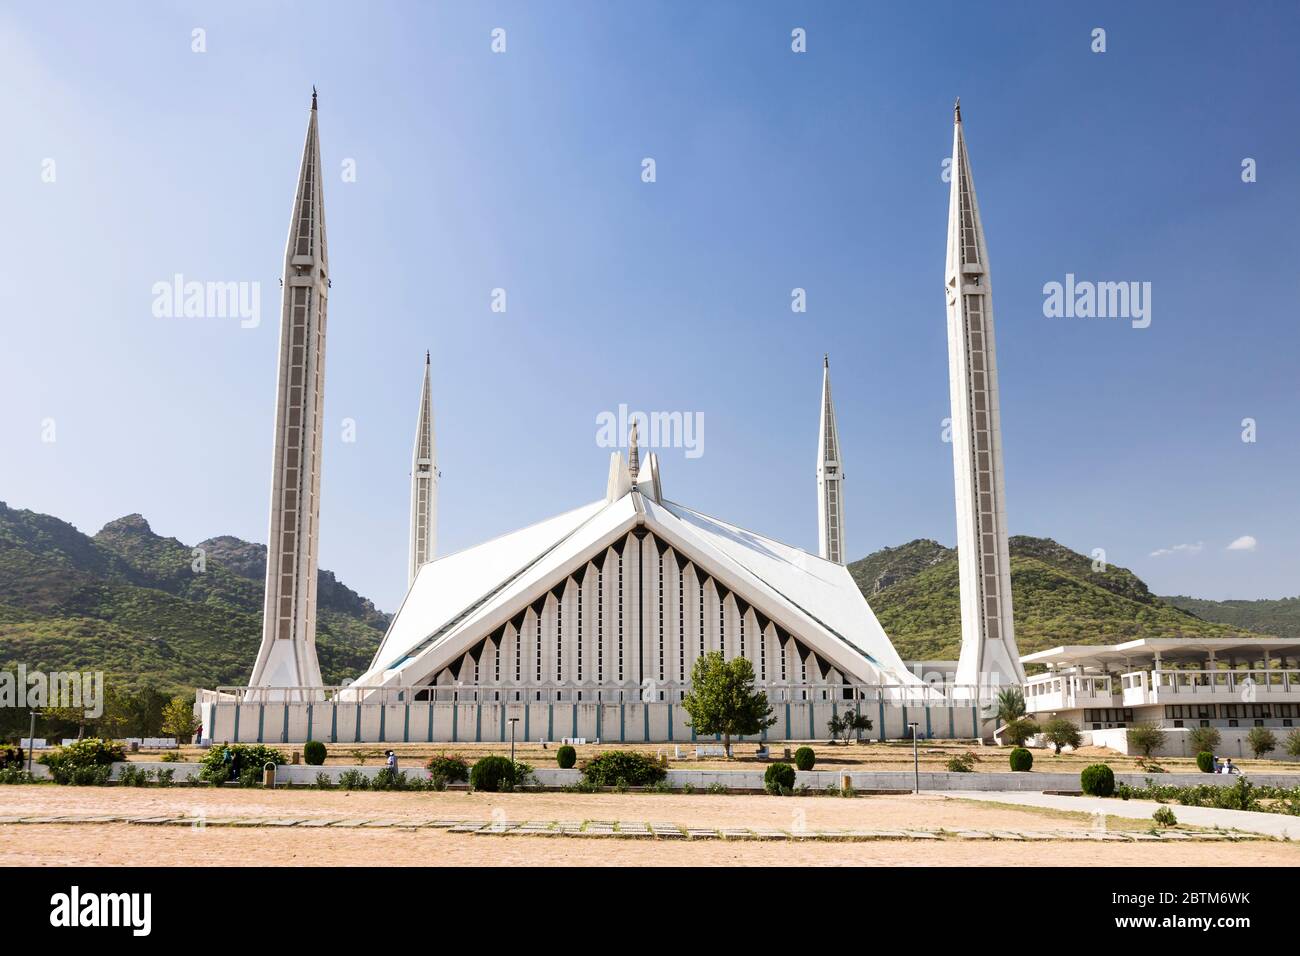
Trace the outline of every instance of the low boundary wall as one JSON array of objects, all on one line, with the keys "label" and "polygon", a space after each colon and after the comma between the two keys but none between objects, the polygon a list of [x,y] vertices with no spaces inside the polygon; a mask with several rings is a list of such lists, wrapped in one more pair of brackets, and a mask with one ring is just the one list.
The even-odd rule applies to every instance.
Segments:
[{"label": "low boundary wall", "polygon": [[[920,772],[920,789],[928,791],[981,791],[1036,792],[1047,790],[1079,790],[1079,774],[1070,773],[1008,772],[962,773]],[[847,771],[815,770],[796,773],[796,785],[816,790],[839,785],[846,774],[856,790],[912,791],[914,779],[911,771]],[[718,783],[732,790],[763,790],[763,770],[669,769],[667,783],[676,790],[687,784],[699,791]],[[356,771],[372,779],[383,767],[382,763],[371,765],[282,765],[277,768],[277,784],[315,785],[318,774],[325,774],[335,785],[343,772]],[[1194,773],[1149,774],[1125,772],[1115,774],[1117,782],[1143,787],[1149,778],[1163,785],[1180,786],[1211,785],[1228,786],[1237,782],[1234,776]],[[557,789],[580,782],[579,770],[543,767],[533,770],[540,786]],[[176,783],[198,778],[199,763],[131,761],[131,767],[145,769],[173,769]],[[1252,784],[1290,788],[1300,786],[1300,773],[1254,773],[1247,775]],[[428,777],[423,767],[409,765],[403,768],[411,777]],[[123,764],[117,762],[112,776],[116,779]]]},{"label": "low boundary wall", "polygon": [[[697,736],[687,723],[689,717],[680,703],[602,702],[455,702],[447,701],[370,704],[346,702],[245,702],[217,700],[198,705],[204,741],[281,744],[301,743],[314,738],[326,743],[497,743],[510,741],[510,719],[516,720],[515,731],[520,741],[555,741],[570,737],[610,743],[688,743],[698,740],[719,741],[719,735]],[[909,722],[916,721],[921,739],[969,739],[988,736],[992,721],[982,721],[974,704],[903,705],[884,701],[777,701],[772,706],[777,722],[763,735],[735,740],[826,740],[828,719],[849,709],[868,717],[874,725],[863,737],[879,740],[910,738]]]}]

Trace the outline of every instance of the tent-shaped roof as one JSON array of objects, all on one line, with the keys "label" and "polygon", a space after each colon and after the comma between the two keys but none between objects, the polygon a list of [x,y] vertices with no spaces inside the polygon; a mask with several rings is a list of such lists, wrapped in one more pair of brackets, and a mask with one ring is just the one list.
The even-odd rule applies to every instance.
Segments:
[{"label": "tent-shaped roof", "polygon": [[611,468],[611,490],[607,498],[422,566],[367,672],[355,684],[362,686],[410,686],[424,683],[553,587],[640,526],[650,531],[812,649],[853,682],[898,684],[920,683],[904,665],[846,567],[665,500],[656,500],[659,485],[616,480],[626,469]]}]

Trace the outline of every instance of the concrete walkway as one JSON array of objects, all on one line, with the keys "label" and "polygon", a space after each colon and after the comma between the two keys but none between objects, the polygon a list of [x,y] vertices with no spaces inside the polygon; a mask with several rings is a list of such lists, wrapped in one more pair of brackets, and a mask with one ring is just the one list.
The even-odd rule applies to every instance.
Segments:
[{"label": "concrete walkway", "polygon": [[1149,820],[1159,807],[1167,806],[1174,812],[1180,824],[1228,829],[1300,841],[1300,817],[1281,814],[1213,808],[1183,806],[1175,803],[1163,804],[1152,801],[1082,796],[1065,796],[1023,792],[969,791],[958,794],[934,791],[934,795],[958,799],[968,799],[1022,806],[1027,806]]},{"label": "concrete walkway", "polygon": [[353,818],[309,818],[237,817],[54,814],[22,817],[0,817],[0,827],[9,825],[126,824],[132,825],[186,827],[197,830],[212,827],[380,828],[408,830],[435,828],[458,834],[625,839],[630,838],[708,840],[824,840],[829,841],[922,840],[1171,842],[1180,841],[1236,841],[1262,839],[1257,834],[1202,831],[1163,830],[1152,832],[1075,828],[1032,830],[1020,829],[962,830],[910,829],[895,830],[747,827],[696,827],[671,823],[639,821],[532,821],[432,819],[416,820]]}]

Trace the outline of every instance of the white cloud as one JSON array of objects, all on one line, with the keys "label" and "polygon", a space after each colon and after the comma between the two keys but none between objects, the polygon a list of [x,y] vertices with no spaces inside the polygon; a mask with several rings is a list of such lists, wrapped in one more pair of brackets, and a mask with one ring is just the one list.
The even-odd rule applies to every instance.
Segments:
[{"label": "white cloud", "polygon": [[1194,544],[1178,544],[1171,547],[1159,549],[1150,553],[1150,557],[1159,557],[1178,553],[1189,554],[1198,554],[1203,550],[1204,546],[1203,542],[1198,542]]},{"label": "white cloud", "polygon": [[1257,547],[1257,541],[1255,537],[1250,535],[1244,535],[1237,538],[1228,545],[1226,550],[1235,551],[1255,551]]}]

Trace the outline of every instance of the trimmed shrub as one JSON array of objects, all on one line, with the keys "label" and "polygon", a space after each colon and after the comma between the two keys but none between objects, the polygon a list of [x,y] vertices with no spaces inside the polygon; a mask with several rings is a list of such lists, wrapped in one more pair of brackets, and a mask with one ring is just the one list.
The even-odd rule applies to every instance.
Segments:
[{"label": "trimmed shrub", "polygon": [[795,766],[801,771],[810,771],[815,764],[815,753],[811,747],[803,746],[796,750],[794,756]]},{"label": "trimmed shrub", "polygon": [[327,747],[321,742],[312,740],[306,742],[303,746],[303,757],[306,764],[312,766],[320,766],[324,765],[327,754]]},{"label": "trimmed shrub", "polygon": [[1202,751],[1197,754],[1196,760],[1199,771],[1206,773],[1214,773],[1214,755],[1207,751]]},{"label": "trimmed shrub", "polygon": [[558,767],[562,769],[568,769],[573,768],[576,762],[576,751],[574,747],[570,745],[563,745],[556,751],[556,759]]},{"label": "trimmed shrub", "polygon": [[275,748],[256,744],[227,744],[210,748],[200,761],[201,767],[198,778],[207,782],[220,784],[230,780],[238,780],[243,786],[252,786],[260,783],[264,766],[267,761],[281,766],[287,762],[285,755]]},{"label": "trimmed shrub", "polygon": [[765,789],[769,794],[778,795],[786,795],[792,792],[796,777],[795,769],[789,764],[782,762],[777,762],[770,765],[765,771],[764,778]]},{"label": "trimmed shrub", "polygon": [[1113,770],[1106,764],[1094,764],[1082,770],[1080,778],[1081,788],[1085,794],[1103,797],[1110,797],[1115,791],[1115,780]]},{"label": "trimmed shrub", "polygon": [[1033,763],[1033,755],[1028,749],[1021,747],[1016,747],[1010,752],[1009,759],[1011,770],[1015,772],[1025,772],[1030,771]]},{"label": "trimmed shrub", "polygon": [[441,780],[444,784],[468,781],[470,770],[468,763],[460,756],[441,754],[435,756],[428,761],[426,768],[430,773],[431,779],[436,781]]},{"label": "trimmed shrub", "polygon": [[469,778],[472,789],[476,791],[493,792],[508,792],[521,785],[528,777],[532,769],[521,762],[512,762],[508,757],[492,755],[481,759],[470,769]]},{"label": "trimmed shrub", "polygon": [[667,771],[653,755],[624,751],[608,751],[588,760],[581,769],[584,779],[598,786],[615,786],[621,784],[628,786],[647,786],[665,779]]},{"label": "trimmed shrub", "polygon": [[75,742],[52,753],[40,756],[39,761],[49,767],[52,776],[56,783],[67,785],[105,785],[111,773],[111,764],[116,761],[125,761],[125,755],[121,746],[99,738],[88,738]]}]

